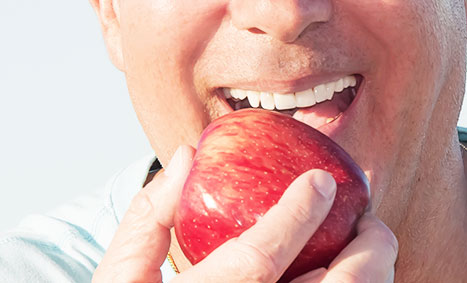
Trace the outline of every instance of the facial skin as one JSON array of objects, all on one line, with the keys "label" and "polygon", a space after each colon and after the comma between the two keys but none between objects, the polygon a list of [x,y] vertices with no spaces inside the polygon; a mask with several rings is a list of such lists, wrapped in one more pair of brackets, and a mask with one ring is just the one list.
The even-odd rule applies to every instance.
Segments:
[{"label": "facial skin", "polygon": [[[140,121],[161,163],[165,165],[179,144],[197,145],[201,131],[213,120],[226,112],[217,95],[218,88],[229,87],[261,91],[286,92],[301,90],[345,75],[360,74],[365,79],[349,111],[345,113],[349,118],[335,129],[324,132],[345,149],[369,176],[372,193],[372,209],[398,236],[401,248],[396,277],[407,282],[421,282],[416,271],[411,280],[407,265],[416,267],[416,260],[410,254],[426,252],[415,249],[415,241],[442,240],[443,236],[435,233],[446,219],[450,221],[444,228],[466,227],[465,218],[466,193],[461,153],[458,146],[455,128],[464,91],[466,31],[465,2],[458,0],[299,0],[288,1],[272,0],[173,0],[114,0],[112,5],[104,5],[99,12],[109,52],[115,65],[125,73],[132,101]],[[431,267],[436,259],[418,260]],[[426,250],[431,244],[425,243]]]}]

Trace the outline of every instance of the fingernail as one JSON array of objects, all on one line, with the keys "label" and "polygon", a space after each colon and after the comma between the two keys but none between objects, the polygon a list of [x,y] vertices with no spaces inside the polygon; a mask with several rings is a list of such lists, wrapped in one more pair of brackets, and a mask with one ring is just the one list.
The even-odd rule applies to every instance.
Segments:
[{"label": "fingernail", "polygon": [[317,169],[316,169],[312,175],[309,181],[311,186],[320,194],[327,199],[329,199],[333,198],[336,191],[336,183],[334,179],[331,174],[323,170]]},{"label": "fingernail", "polygon": [[170,177],[170,176],[174,176],[182,168],[183,156],[185,150],[183,146],[179,146],[173,156],[168,165],[164,171],[164,174]]}]

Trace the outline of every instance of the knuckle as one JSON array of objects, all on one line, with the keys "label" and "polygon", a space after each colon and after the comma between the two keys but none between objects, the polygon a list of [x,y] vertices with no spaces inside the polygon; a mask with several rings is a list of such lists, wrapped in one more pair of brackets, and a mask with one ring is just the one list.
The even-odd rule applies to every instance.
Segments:
[{"label": "knuckle", "polygon": [[295,206],[292,208],[278,203],[276,206],[281,210],[281,214],[285,216],[298,224],[302,225],[311,226],[317,226],[320,219],[319,220],[318,214],[311,213],[311,211],[305,207],[304,207],[300,205]]},{"label": "knuckle", "polygon": [[358,274],[348,271],[342,271],[337,274],[338,275],[331,277],[333,278],[326,278],[326,279],[325,283],[372,283],[370,279],[366,278],[364,275]]},{"label": "knuckle", "polygon": [[376,229],[373,233],[373,236],[378,239],[381,243],[388,247],[389,256],[394,259],[397,258],[399,246],[398,245],[398,241],[396,237],[388,227],[384,226],[380,229]]},{"label": "knuckle", "polygon": [[399,247],[398,241],[396,237],[392,231],[380,220],[374,216],[371,218],[364,218],[367,222],[368,228],[368,232],[372,238],[377,240],[377,242],[382,244],[390,257],[395,260],[397,258]]},{"label": "knuckle", "polygon": [[252,244],[237,239],[233,244],[232,250],[234,251],[233,257],[229,260],[229,264],[233,264],[234,270],[239,270],[241,273],[242,282],[274,282],[280,277],[279,268],[276,262],[272,256]]},{"label": "knuckle", "polygon": [[134,215],[148,215],[152,212],[153,208],[153,205],[151,200],[149,196],[145,190],[141,190],[132,200],[129,207],[126,213],[130,213]]}]

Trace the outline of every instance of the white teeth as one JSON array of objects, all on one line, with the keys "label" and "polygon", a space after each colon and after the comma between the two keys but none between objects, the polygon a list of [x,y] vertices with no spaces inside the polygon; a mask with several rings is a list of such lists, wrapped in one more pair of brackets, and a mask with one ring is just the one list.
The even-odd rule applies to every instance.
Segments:
[{"label": "white teeth", "polygon": [[326,94],[327,100],[331,100],[333,97],[333,95],[335,91],[335,87],[336,83],[334,82],[329,83],[325,84],[326,88]]},{"label": "white teeth", "polygon": [[312,88],[307,90],[295,93],[295,95],[297,107],[307,107],[312,106],[316,104],[316,99]]},{"label": "white teeth", "polygon": [[314,91],[314,93],[317,103],[323,102],[323,101],[327,100],[326,87],[323,83],[322,85],[319,85],[313,89]]},{"label": "white teeth", "polygon": [[232,98],[231,91],[231,89],[229,88],[223,88],[223,92],[225,96],[227,99]]},{"label": "white teeth", "polygon": [[344,86],[345,88],[350,86],[351,87],[355,87],[356,85],[356,78],[353,76],[346,76],[344,79]]},{"label": "white teeth", "polygon": [[260,95],[261,107],[268,110],[274,110],[275,106],[274,96],[272,93],[266,92],[261,92]]},{"label": "white teeth", "polygon": [[344,79],[342,78],[340,79],[336,82],[335,88],[335,92],[342,92],[344,88]]},{"label": "white teeth", "polygon": [[247,96],[247,94],[245,90],[237,89],[231,89],[230,93],[232,97],[238,99],[242,100],[246,98]]},{"label": "white teeth", "polygon": [[274,101],[276,109],[280,110],[291,109],[295,108],[296,106],[295,94],[282,94],[274,93]]},{"label": "white teeth", "polygon": [[309,107],[321,102],[328,100],[331,100],[336,93],[340,93],[345,89],[349,87],[355,87],[357,83],[357,80],[355,76],[346,76],[335,81],[322,84],[314,87],[314,88],[294,93],[286,94],[253,91],[248,90],[224,88],[223,90],[224,94],[227,99],[233,98],[236,100],[243,100],[247,97],[251,107],[257,108],[260,106],[265,109],[271,110],[275,109],[280,110],[293,109],[297,107]]},{"label": "white teeth", "polygon": [[255,91],[246,91],[247,96],[251,107],[258,108],[260,104],[260,93],[259,93]]}]

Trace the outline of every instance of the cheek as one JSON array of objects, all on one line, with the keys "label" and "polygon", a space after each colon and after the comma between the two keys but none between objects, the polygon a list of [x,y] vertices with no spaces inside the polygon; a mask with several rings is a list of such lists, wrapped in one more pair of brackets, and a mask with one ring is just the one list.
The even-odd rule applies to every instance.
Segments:
[{"label": "cheek", "polygon": [[157,83],[163,84],[167,83],[171,84],[180,81],[190,83],[194,64],[205,48],[205,44],[212,37],[220,23],[226,7],[212,0],[192,0],[188,6],[186,1],[140,0],[127,0],[122,7],[122,27],[124,53],[127,72],[137,73],[157,78]]},{"label": "cheek", "polygon": [[[361,148],[372,148],[357,157],[362,167],[372,173],[374,177],[372,184],[377,192],[375,203],[379,202],[392,174],[403,176],[403,172],[398,172],[396,168],[403,168],[408,172],[412,172],[421,142],[421,138],[427,130],[435,103],[442,87],[448,62],[443,56],[448,53],[446,49],[447,27],[438,15],[439,11],[432,0],[395,0],[389,1],[361,0],[357,1],[341,0],[341,13],[353,20],[356,30],[364,30],[368,32],[367,38],[372,41],[374,49],[378,49],[377,62],[368,82],[368,95],[364,96],[366,108],[361,110],[368,119],[359,121],[360,128],[372,130],[366,134],[356,131],[347,135],[349,141],[346,145],[350,152],[361,152]],[[354,143],[351,139],[355,136],[359,137]]]},{"label": "cheek", "polygon": [[434,49],[437,51],[444,45],[444,41],[439,14],[439,10],[432,0],[367,0],[353,1],[345,0],[345,10],[360,23],[360,28],[366,30],[370,33],[372,38],[378,40],[381,46],[381,50],[387,58],[387,64],[402,63],[398,58],[405,60],[404,69],[421,62],[415,60],[422,58],[427,59],[426,55]]},{"label": "cheek", "polygon": [[[121,20],[122,42],[126,76],[131,98],[136,112],[150,141],[157,153],[159,148],[165,149],[181,143],[196,144],[199,134],[209,120],[204,110],[204,106],[198,95],[195,85],[194,65],[204,48],[204,44],[215,32],[223,16],[225,8],[221,1],[207,0],[191,0],[188,6],[187,1],[175,0],[171,1],[161,0],[122,0],[121,11]],[[180,121],[174,130],[173,121]]]},{"label": "cheek", "polygon": [[[446,59],[441,55],[447,53],[446,26],[439,14],[449,14],[440,7],[448,4],[439,4],[435,5],[434,0],[378,0],[362,0],[360,1],[345,1],[345,10],[352,14],[362,29],[366,29],[376,40],[379,47],[381,60],[374,77],[378,87],[378,94],[371,98],[372,111],[378,113],[376,121],[386,124],[381,126],[387,127],[389,121],[395,121],[391,124],[396,125],[396,121],[413,123],[415,118],[420,122],[428,118],[443,82],[444,73],[448,64]],[[397,133],[401,129],[392,129]],[[399,127],[405,127],[401,123]]]}]

